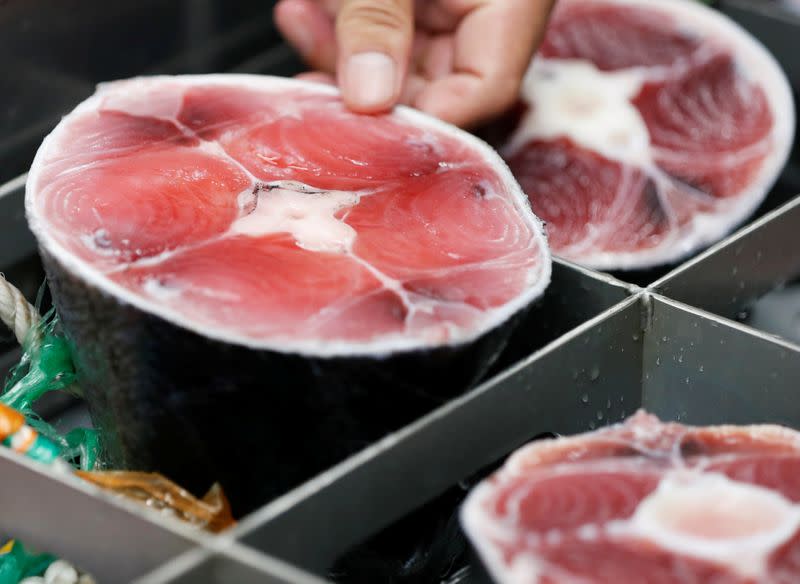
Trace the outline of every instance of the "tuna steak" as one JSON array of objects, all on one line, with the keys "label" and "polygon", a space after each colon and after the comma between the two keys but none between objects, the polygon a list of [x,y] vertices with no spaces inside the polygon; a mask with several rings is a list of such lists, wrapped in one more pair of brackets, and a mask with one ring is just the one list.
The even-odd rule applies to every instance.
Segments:
[{"label": "tuna steak", "polygon": [[403,107],[389,116],[359,116],[346,111],[332,88],[291,80],[254,76],[217,75],[140,78],[106,84],[68,115],[44,141],[31,168],[26,191],[27,217],[40,245],[57,308],[72,341],[94,419],[105,432],[110,464],[138,470],[156,470],[200,492],[219,479],[238,511],[251,508],[470,386],[496,358],[517,318],[549,282],[550,260],[541,225],[505,164],[483,141]]},{"label": "tuna steak", "polygon": [[559,0],[543,43],[523,82],[521,109],[507,123],[499,148],[531,200],[534,211],[546,221],[553,253],[587,266],[602,269],[634,269],[672,262],[719,238],[752,213],[774,183],[787,158],[794,133],[794,107],[787,79],[770,54],[753,38],[727,18],[693,0]]},{"label": "tuna steak", "polygon": [[473,490],[462,509],[462,524],[498,583],[550,584],[572,582],[587,584],[644,584],[713,582],[720,584],[789,584],[800,580],[800,433],[774,425],[694,427],[663,422],[641,411],[623,423],[583,435],[530,444],[514,453],[500,470]]}]

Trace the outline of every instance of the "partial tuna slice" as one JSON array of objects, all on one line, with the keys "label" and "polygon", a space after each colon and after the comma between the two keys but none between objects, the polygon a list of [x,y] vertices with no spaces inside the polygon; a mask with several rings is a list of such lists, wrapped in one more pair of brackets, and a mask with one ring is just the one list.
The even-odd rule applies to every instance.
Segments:
[{"label": "partial tuna slice", "polygon": [[781,68],[761,44],[724,16],[692,0],[559,0],[540,50],[532,62],[523,85],[520,108],[506,121],[497,145],[532,202],[534,211],[546,221],[553,254],[599,269],[636,269],[672,262],[720,238],[751,214],[763,199],[785,164],[794,135],[795,113],[790,87]]},{"label": "partial tuna slice", "polygon": [[462,523],[497,583],[550,584],[572,582],[584,584],[648,584],[663,583],[788,584],[800,581],[800,433],[774,425],[694,427],[660,421],[642,410],[623,423],[578,436],[530,444],[514,453],[500,470],[473,490],[462,509]]},{"label": "partial tuna slice", "polygon": [[139,78],[106,84],[68,115],[44,141],[30,170],[26,196],[27,217],[41,248],[58,311],[72,340],[95,422],[104,429],[111,465],[138,470],[155,470],[202,492],[218,479],[239,510],[260,503],[469,386],[486,370],[502,347],[516,319],[549,282],[550,258],[541,226],[506,165],[486,144],[464,132],[405,108],[384,116],[359,116],[346,111],[334,89],[298,81],[260,76],[216,75]]}]

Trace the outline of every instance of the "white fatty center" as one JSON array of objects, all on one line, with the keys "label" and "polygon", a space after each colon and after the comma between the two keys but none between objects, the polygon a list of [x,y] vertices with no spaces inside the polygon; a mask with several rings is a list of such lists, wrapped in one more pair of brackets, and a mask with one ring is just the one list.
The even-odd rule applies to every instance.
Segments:
[{"label": "white fatty center", "polygon": [[651,162],[649,133],[643,119],[631,102],[638,92],[643,82],[641,73],[633,70],[617,72],[602,72],[589,62],[535,59],[524,80],[522,95],[531,108],[510,141],[508,149],[512,152],[533,138],[550,139],[565,137],[577,144],[600,153],[607,158],[645,166]]},{"label": "white fatty center", "polygon": [[779,493],[751,484],[738,482],[716,473],[678,472],[664,477],[655,491],[641,501],[625,529],[654,542],[666,549],[679,553],[729,565],[745,576],[758,577],[766,570],[769,555],[795,533],[800,523],[800,510]]},{"label": "white fatty center", "polygon": [[232,233],[257,237],[275,233],[288,233],[294,238],[298,246],[308,250],[333,253],[345,253],[351,249],[356,233],[354,229],[335,215],[342,210],[355,205],[360,201],[359,192],[337,191],[319,191],[306,186],[288,182],[261,187],[258,192],[255,207],[251,213],[236,220],[231,227]]}]

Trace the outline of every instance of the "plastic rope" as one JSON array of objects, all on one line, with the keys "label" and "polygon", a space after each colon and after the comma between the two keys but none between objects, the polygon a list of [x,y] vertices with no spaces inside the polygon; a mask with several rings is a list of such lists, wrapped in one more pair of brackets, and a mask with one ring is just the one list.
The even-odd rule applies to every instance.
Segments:
[{"label": "plastic rope", "polygon": [[[78,388],[74,386],[75,374],[70,349],[66,340],[55,331],[58,323],[54,308],[42,317],[35,306],[28,302],[20,291],[0,275],[0,319],[13,331],[23,350],[20,362],[13,368],[9,377],[0,389],[0,406],[11,408],[24,416],[26,428],[21,430],[25,436],[35,436],[35,440],[15,440],[13,436],[3,436],[0,443],[7,446],[22,443],[29,447],[22,450],[14,448],[29,457],[50,464],[58,457],[82,470],[92,470],[95,466],[100,448],[97,431],[90,428],[75,428],[64,437],[52,426],[38,416],[32,407],[42,396],[53,391],[67,391],[74,394],[79,394]],[[7,411],[0,411],[7,419],[11,414]]]},{"label": "plastic rope", "polygon": [[18,342],[24,346],[31,329],[38,338],[39,324],[41,320],[38,310],[28,302],[20,291],[6,280],[4,275],[0,274],[0,320],[12,330]]}]

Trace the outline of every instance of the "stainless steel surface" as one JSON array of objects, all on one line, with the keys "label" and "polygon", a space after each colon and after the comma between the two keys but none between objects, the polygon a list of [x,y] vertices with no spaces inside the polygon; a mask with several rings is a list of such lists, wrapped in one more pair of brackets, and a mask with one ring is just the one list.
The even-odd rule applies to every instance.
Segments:
[{"label": "stainless steel surface", "polygon": [[653,284],[652,288],[663,295],[726,317],[732,318],[745,309],[755,300],[773,288],[800,275],[800,247],[796,244],[800,226],[800,198],[796,198],[742,229]]},{"label": "stainless steel surface", "polygon": [[285,563],[265,556],[242,546],[226,544],[214,545],[212,549],[195,548],[182,554],[151,572],[135,580],[134,584],[300,584],[324,584],[325,581]]},{"label": "stainless steel surface", "polygon": [[618,420],[638,406],[641,356],[641,312],[638,299],[633,297],[574,330],[501,375],[398,432],[377,443],[250,516],[239,529],[243,543],[311,569],[321,570],[342,552],[481,467],[498,459],[541,432],[572,433],[586,430],[611,420]]},{"label": "stainless steel surface", "polygon": [[738,324],[664,298],[654,297],[651,321],[644,348],[642,400],[646,408],[661,416],[694,424],[771,422],[800,427],[800,403],[797,392],[800,375],[800,348]]},{"label": "stainless steel surface", "polygon": [[775,289],[759,299],[749,308],[748,313],[743,321],[750,326],[767,333],[775,335],[800,346],[800,282],[795,282],[789,285]]},{"label": "stainless steel surface", "polygon": [[189,529],[175,521],[155,521],[152,513],[144,514],[138,506],[114,499],[74,477],[62,476],[41,465],[22,458],[4,448],[0,448],[0,476],[2,480],[0,491],[0,536],[18,538],[36,549],[60,555],[96,576],[99,582],[125,582],[143,574],[200,542],[199,531]]},{"label": "stainless steel surface", "polygon": [[[560,260],[555,261],[552,285],[519,330],[491,378],[479,387],[377,443],[247,517],[231,534],[212,538],[68,480],[0,449],[0,536],[16,536],[39,549],[54,552],[94,573],[100,582],[179,583],[234,582],[319,583],[335,558],[542,432],[573,433],[618,420],[642,405],[663,417],[692,423],[772,421],[800,427],[800,406],[794,396],[800,372],[800,347],[731,320],[764,294],[800,274],[800,198],[747,225],[725,241],[679,267],[646,290]],[[139,73],[220,70],[292,75],[303,69],[296,58],[278,39],[268,17],[272,2],[203,0],[106,4],[55,0],[0,0],[0,65],[6,73],[4,111],[0,111],[0,184],[0,220],[0,265],[32,300],[41,276],[35,257],[35,245],[22,215],[23,172],[41,138],[62,114],[91,91],[96,81]],[[796,47],[798,19],[766,4],[744,0],[722,0],[721,9],[757,35],[777,55],[797,88],[800,83],[800,61]],[[800,189],[800,171],[795,160],[759,212],[764,213]],[[54,399],[48,406],[48,416],[73,419],[69,401]],[[451,582],[486,582],[481,572],[464,567]],[[11,345],[0,345],[0,367],[7,367],[15,358]]]}]

